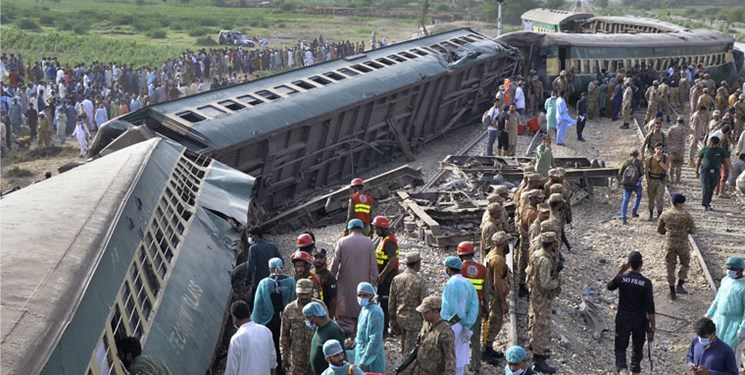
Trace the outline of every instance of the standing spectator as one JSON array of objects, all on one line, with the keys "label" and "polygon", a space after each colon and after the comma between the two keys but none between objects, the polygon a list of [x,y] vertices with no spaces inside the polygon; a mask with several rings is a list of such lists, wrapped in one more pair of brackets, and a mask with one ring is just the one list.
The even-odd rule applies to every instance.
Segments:
[{"label": "standing spectator", "polygon": [[[47,147],[51,146],[51,138],[52,126],[47,118],[47,111],[43,111],[39,113],[38,138],[38,147]],[[86,147],[87,150],[87,144]],[[82,145],[81,148],[82,151]]]},{"label": "standing spectator", "polygon": [[[94,131],[97,129],[95,124],[94,115],[94,106],[91,100],[87,96],[81,103],[83,112],[84,111],[86,115],[85,121],[87,121],[87,125],[90,131]],[[41,98],[44,95],[40,95]]]},{"label": "standing spectator", "polygon": [[551,95],[544,103],[544,108],[546,112],[547,126],[549,135],[553,132],[555,137],[557,126],[557,111],[556,107],[557,97],[556,99],[557,93],[555,90],[551,90]]},{"label": "standing spectator", "polygon": [[658,219],[662,212],[664,207],[665,180],[669,170],[669,162],[667,156],[663,153],[664,147],[664,143],[656,143],[654,154],[648,157],[645,162],[645,169],[647,180],[648,207],[649,215],[646,221],[652,221],[654,209],[656,208]]},{"label": "standing spectator", "polygon": [[405,261],[407,268],[405,271],[394,277],[390,290],[389,303],[389,314],[392,334],[401,334],[401,343],[402,355],[405,359],[415,346],[417,338],[422,325],[422,317],[416,310],[423,300],[428,294],[427,282],[419,273],[421,266],[421,258],[419,253],[411,253],[406,255]]},{"label": "standing spectator", "polygon": [[682,171],[682,166],[685,161],[684,155],[686,138],[691,132],[690,128],[685,125],[685,121],[682,117],[678,117],[676,124],[669,129],[667,135],[667,145],[666,149],[670,157],[670,183],[680,183],[680,179]]},{"label": "standing spectator", "polygon": [[383,337],[385,329],[384,320],[384,313],[381,307],[376,300],[376,292],[372,284],[365,282],[361,282],[357,287],[357,297],[361,310],[357,324],[356,334],[353,343],[351,338],[347,340],[347,347],[355,349],[355,364],[361,369],[366,372],[386,374],[386,361],[383,343]]},{"label": "standing spectator", "polygon": [[650,334],[650,342],[656,329],[654,297],[652,282],[640,273],[643,264],[642,255],[639,251],[632,251],[616,275],[607,285],[608,290],[612,291],[618,289],[619,299],[618,308],[615,320],[616,325],[615,332],[615,356],[616,368],[619,373],[627,371],[626,352],[630,337],[633,337],[633,341],[631,361],[631,372],[635,374],[641,372],[641,362],[643,358],[643,347],[645,342],[646,334]]},{"label": "standing spectator", "polygon": [[517,85],[515,92],[515,97],[514,104],[518,113],[522,117],[525,113],[526,105],[526,101],[524,91],[524,85],[525,85],[524,81],[520,80]]},{"label": "standing spectator", "polygon": [[340,342],[332,339],[325,342],[323,346],[323,355],[325,356],[325,360],[329,363],[329,368],[324,371],[321,375],[364,375],[365,373],[357,366],[350,363],[345,360],[345,353]]},{"label": "standing spectator", "polygon": [[[260,281],[269,275],[268,263],[270,259],[275,257],[283,259],[276,246],[263,238],[263,231],[259,226],[249,228],[247,235],[249,246],[246,264],[246,269],[245,284],[250,293],[248,301],[252,304]],[[251,311],[251,306],[248,307]]]},{"label": "standing spectator", "polygon": [[63,102],[60,102],[55,113],[57,126],[56,131],[60,144],[60,145],[64,144],[66,137],[67,120],[67,116],[65,112],[65,107]]},{"label": "standing spectator", "polygon": [[551,143],[552,140],[550,134],[543,135],[543,144],[539,145],[536,150],[535,165],[535,170],[543,176],[543,178],[547,178],[549,170],[556,167],[556,165],[552,154]]},{"label": "standing spectator", "polygon": [[[283,261],[279,258],[271,258],[268,263],[268,267],[270,271],[270,275],[260,281],[256,292],[251,316],[251,320],[270,329],[275,348],[278,363],[282,363],[281,355],[279,346],[280,342],[281,316],[284,309],[290,302],[296,299],[295,288],[295,279],[282,274]],[[281,366],[278,369],[277,374],[285,374]]]},{"label": "standing spectator", "polygon": [[164,375],[171,375],[170,369],[158,358],[146,355],[142,355],[142,349],[139,339],[135,337],[127,337],[116,342],[117,355],[126,369],[131,374]]},{"label": "standing spectator", "polygon": [[720,139],[717,137],[711,137],[708,146],[699,151],[696,167],[696,177],[701,179],[702,185],[702,204],[706,211],[712,211],[711,202],[714,191],[720,179],[722,164],[730,165],[729,156],[723,148],[719,147]]},{"label": "standing spectator", "polygon": [[738,370],[736,366],[735,354],[732,348],[718,338],[716,334],[716,326],[714,322],[707,318],[703,318],[696,322],[694,327],[696,336],[692,338],[686,357],[686,362],[692,374],[697,375],[715,374],[718,375],[738,375]]},{"label": "standing spectator", "polygon": [[21,105],[19,102],[18,97],[14,97],[11,105],[10,106],[9,111],[10,123],[11,127],[16,134],[19,134],[23,121],[23,110]]},{"label": "standing spectator", "polygon": [[568,96],[566,92],[561,91],[556,101],[557,131],[556,141],[558,146],[564,146],[564,138],[566,134],[568,127],[572,126],[576,124],[575,120],[571,118],[566,101],[565,97]]},{"label": "standing spectator", "polygon": [[644,173],[643,163],[638,158],[640,153],[636,150],[632,150],[630,154],[629,154],[631,158],[626,160],[619,169],[619,176],[621,176],[621,184],[624,189],[621,211],[621,220],[625,225],[627,222],[627,215],[628,205],[632,192],[636,194],[635,202],[632,211],[632,217],[638,217],[638,208],[639,208],[642,196],[642,177]]},{"label": "standing spectator", "polygon": [[741,363],[745,348],[745,279],[743,274],[745,267],[745,259],[738,257],[731,257],[726,260],[727,276],[722,281],[714,301],[713,301],[705,316],[709,318],[716,324],[717,330],[717,336],[734,350],[738,369],[743,364]]},{"label": "standing spectator", "polygon": [[581,142],[586,142],[582,135],[586,122],[587,118],[588,106],[587,96],[585,92],[580,94],[580,99],[576,102],[577,120],[577,130],[576,128],[577,136],[577,140]]},{"label": "standing spectator", "polygon": [[103,102],[98,102],[98,107],[96,110],[95,114],[95,118],[96,128],[100,129],[103,124],[108,121],[108,116],[107,111]]},{"label": "standing spectator", "polygon": [[327,250],[322,248],[320,249],[314,248],[313,253],[314,260],[313,263],[315,270],[316,277],[317,277],[321,284],[323,295],[323,301],[326,305],[329,312],[329,316],[335,316],[337,296],[337,283],[336,279],[327,266]]},{"label": "standing spectator", "polygon": [[335,255],[330,268],[337,281],[338,297],[336,313],[336,320],[343,329],[346,334],[350,336],[354,335],[361,306],[357,302],[357,296],[356,285],[364,281],[376,285],[378,281],[378,272],[375,255],[375,248],[372,241],[363,234],[364,225],[360,219],[353,219],[348,222],[347,228],[351,233],[338,241],[335,248]]},{"label": "standing spectator", "polygon": [[[686,197],[678,192],[671,195],[673,206],[664,212],[659,219],[657,229],[658,233],[665,235],[664,250],[665,248],[665,258],[667,269],[667,279],[669,286],[671,300],[676,300],[676,294],[688,294],[683,286],[687,277],[690,264],[690,251],[688,241],[688,234],[692,235],[696,233],[696,228],[691,216],[684,208]],[[675,284],[675,272],[677,259],[679,259],[681,266],[678,276],[678,283],[676,288]]]},{"label": "standing spectator", "polygon": [[519,114],[516,107],[513,103],[509,108],[509,110],[506,114],[505,124],[508,137],[508,147],[506,153],[507,156],[515,156],[516,149],[517,145],[518,135],[518,129],[521,119],[520,112]]},{"label": "standing spectator", "polygon": [[235,334],[231,337],[228,352],[225,375],[269,375],[277,365],[277,360],[271,331],[267,328],[251,321],[249,307],[244,301],[238,300],[231,305],[231,315],[234,326],[238,328]]},{"label": "standing spectator", "polygon": [[482,116],[482,121],[486,127],[488,138],[487,136],[486,156],[494,156],[493,150],[493,146],[497,138],[496,119],[500,112],[501,99],[495,99],[492,107]]},{"label": "standing spectator", "polygon": [[38,115],[38,111],[31,106],[30,105],[26,113],[27,124],[30,131],[30,135],[32,140],[37,137]]},{"label": "standing spectator", "polygon": [[324,303],[320,300],[312,298],[313,288],[313,282],[307,279],[297,280],[295,291],[296,291],[297,299],[286,306],[281,317],[280,350],[282,356],[281,364],[283,371],[292,373],[294,375],[313,375],[314,373],[311,367],[310,358],[311,341],[314,333],[314,331],[306,326],[305,319],[302,310],[304,306],[312,302]]},{"label": "standing spectator", "polygon": [[[84,118],[86,117],[85,113],[81,113],[77,118],[76,126],[72,134],[72,136],[76,138],[79,144],[80,149],[80,153],[79,157],[82,158],[87,154],[88,150],[88,143],[87,139],[91,136],[86,119]],[[40,115],[44,118],[43,112]]]},{"label": "standing spectator", "polygon": [[323,344],[329,340],[333,340],[344,341],[344,333],[341,328],[334,321],[330,320],[327,311],[320,302],[311,302],[303,307],[302,311],[306,321],[307,326],[315,331],[311,341],[310,352],[310,360],[313,371],[316,375],[320,375],[327,369],[329,365],[326,361],[323,352]]},{"label": "standing spectator", "polygon": [[451,328],[455,337],[456,375],[463,375],[465,368],[470,362],[469,344],[473,326],[478,315],[479,303],[477,292],[473,285],[461,275],[462,263],[460,259],[454,256],[448,256],[443,262],[448,276],[448,280],[445,285],[442,296],[442,307],[440,311],[441,318],[451,323]]}]

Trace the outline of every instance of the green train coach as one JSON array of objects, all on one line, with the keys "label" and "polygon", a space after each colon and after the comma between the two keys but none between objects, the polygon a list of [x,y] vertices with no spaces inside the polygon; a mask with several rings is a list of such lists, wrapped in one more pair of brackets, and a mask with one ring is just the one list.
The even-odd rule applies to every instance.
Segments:
[{"label": "green train coach", "polygon": [[743,56],[742,52],[734,48],[734,38],[722,33],[708,30],[695,30],[678,32],[633,34],[598,34],[542,33],[526,31],[508,33],[498,38],[499,41],[519,49],[524,59],[523,74],[533,69],[542,77],[546,95],[550,92],[553,79],[559,75],[560,71],[573,69],[575,74],[574,84],[577,92],[584,91],[590,81],[604,71],[610,73],[631,69],[635,66],[644,64],[654,67],[655,71],[665,71],[676,61],[679,65],[697,64],[703,62],[706,72],[711,74],[715,81],[727,81],[733,85],[742,64]]}]

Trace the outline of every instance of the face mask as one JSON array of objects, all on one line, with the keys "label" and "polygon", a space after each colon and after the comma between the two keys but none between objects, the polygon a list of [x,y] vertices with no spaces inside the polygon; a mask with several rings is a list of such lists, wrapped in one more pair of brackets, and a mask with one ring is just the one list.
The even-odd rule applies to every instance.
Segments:
[{"label": "face mask", "polygon": [[702,337],[698,337],[698,340],[701,345],[706,346],[710,344],[711,343],[711,339]]},{"label": "face mask", "polygon": [[310,321],[309,320],[305,320],[305,323],[308,328],[312,329],[316,329],[318,327]]},{"label": "face mask", "polygon": [[370,301],[368,298],[357,297],[359,298],[357,298],[359,306],[365,307],[369,305]]},{"label": "face mask", "polygon": [[513,372],[513,370],[512,372],[507,364],[505,367],[505,375],[521,375],[525,373],[526,369],[524,368],[519,369]]},{"label": "face mask", "polygon": [[251,246],[252,245],[256,243],[254,239],[251,237],[248,238],[248,242]]},{"label": "face mask", "polygon": [[727,273],[728,277],[733,278],[731,279],[736,279],[738,276],[738,271],[730,270],[728,270]]},{"label": "face mask", "polygon": [[347,362],[342,362],[342,364],[338,365],[332,364],[334,363],[329,363],[329,367],[334,370],[339,369],[341,369],[346,363]]}]

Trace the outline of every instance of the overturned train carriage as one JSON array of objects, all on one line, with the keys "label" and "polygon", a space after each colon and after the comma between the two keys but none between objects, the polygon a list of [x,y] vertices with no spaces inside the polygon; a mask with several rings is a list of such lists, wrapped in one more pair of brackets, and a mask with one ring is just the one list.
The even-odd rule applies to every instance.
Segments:
[{"label": "overturned train carriage", "polygon": [[239,238],[239,227],[246,217],[253,178],[168,140],[156,138],[129,147],[55,177],[30,186],[0,199],[2,246],[2,287],[0,304],[2,315],[2,358],[0,362],[4,374],[126,374],[116,356],[115,341],[128,336],[137,336],[143,345],[143,353],[162,358],[175,374],[199,374],[209,370],[219,340],[231,291],[228,274]]},{"label": "overturned train carriage", "polygon": [[93,152],[100,151],[107,141],[132,125],[146,125],[158,134],[175,140],[192,150],[209,156],[257,178],[256,198],[265,209],[275,211],[321,189],[343,183],[403,154],[410,156],[413,149],[461,125],[479,118],[502,79],[512,75],[520,68],[520,56],[515,49],[494,41],[470,29],[459,29],[370,51],[362,54],[315,65],[241,84],[151,106],[119,118],[106,125],[94,144]]}]

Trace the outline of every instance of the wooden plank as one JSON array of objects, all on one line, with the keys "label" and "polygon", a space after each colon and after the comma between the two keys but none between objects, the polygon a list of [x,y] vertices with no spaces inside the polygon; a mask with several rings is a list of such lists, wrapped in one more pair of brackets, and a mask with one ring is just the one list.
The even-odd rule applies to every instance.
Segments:
[{"label": "wooden plank", "polygon": [[398,143],[405,156],[407,161],[412,162],[416,160],[413,152],[410,147],[408,142],[396,124],[395,121],[390,118],[386,121]]},{"label": "wooden plank", "polygon": [[430,216],[417,204],[415,200],[411,198],[407,192],[402,190],[397,190],[396,193],[400,197],[402,201],[401,203],[407,208],[411,209],[413,213],[427,225],[430,229],[433,235],[437,236],[441,233],[441,229],[439,223]]}]

